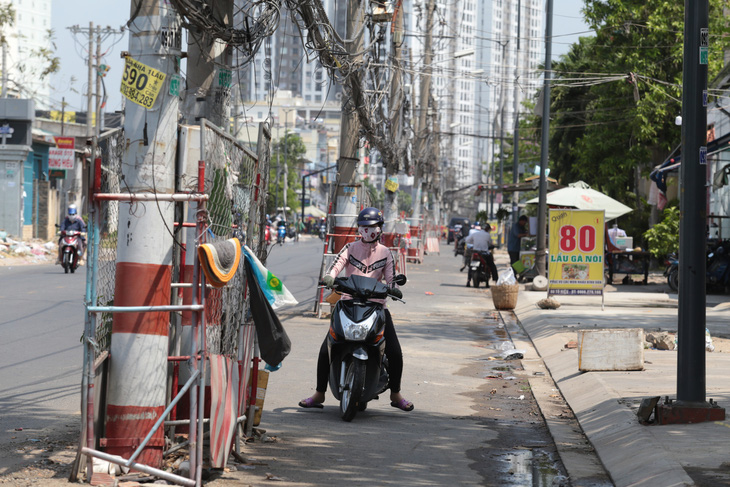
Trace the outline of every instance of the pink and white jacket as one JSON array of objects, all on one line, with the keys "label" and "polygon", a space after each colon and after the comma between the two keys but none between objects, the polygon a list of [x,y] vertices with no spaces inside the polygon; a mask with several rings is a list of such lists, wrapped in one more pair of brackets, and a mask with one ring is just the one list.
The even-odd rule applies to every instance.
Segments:
[{"label": "pink and white jacket", "polygon": [[[327,274],[336,278],[344,268],[346,276],[357,275],[369,277],[386,282],[389,287],[397,287],[393,281],[395,274],[395,264],[393,256],[390,250],[379,242],[365,243],[361,240],[357,240],[348,244],[341,250],[328,270]],[[352,299],[349,295],[343,294],[342,299]],[[384,304],[386,300],[372,300]]]}]

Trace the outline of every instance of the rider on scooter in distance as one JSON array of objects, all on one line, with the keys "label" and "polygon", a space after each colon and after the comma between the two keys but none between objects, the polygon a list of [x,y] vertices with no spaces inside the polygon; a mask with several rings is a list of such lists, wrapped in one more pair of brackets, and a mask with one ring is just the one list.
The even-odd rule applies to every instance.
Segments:
[{"label": "rider on scooter in distance", "polygon": [[[76,231],[84,233],[86,232],[86,225],[84,221],[77,212],[77,208],[75,204],[69,205],[67,214],[60,226],[60,230],[62,233],[66,231]],[[57,258],[56,265],[61,265],[63,250],[62,241],[62,237],[59,237]],[[83,235],[81,235],[79,239],[80,245],[78,252],[79,259],[83,258],[86,243]]]},{"label": "rider on scooter in distance", "polygon": [[[346,276],[358,275],[386,281],[387,285],[392,288],[391,295],[401,298],[402,294],[395,286],[395,264],[391,251],[384,245],[379,242],[384,222],[382,212],[375,208],[369,207],[360,212],[357,219],[358,229],[361,239],[348,244],[339,253],[323,279],[326,286],[331,288],[337,275],[344,269]],[[391,392],[390,397],[392,406],[408,412],[414,409],[413,403],[405,399],[400,392],[400,386],[403,364],[402,353],[389,310],[385,308],[386,321],[384,334],[385,340],[385,354],[388,360]],[[315,394],[299,402],[299,407],[310,408],[323,408],[330,366],[326,337],[319,351],[317,366],[317,381]],[[341,299],[352,299],[347,295],[343,295]]]}]

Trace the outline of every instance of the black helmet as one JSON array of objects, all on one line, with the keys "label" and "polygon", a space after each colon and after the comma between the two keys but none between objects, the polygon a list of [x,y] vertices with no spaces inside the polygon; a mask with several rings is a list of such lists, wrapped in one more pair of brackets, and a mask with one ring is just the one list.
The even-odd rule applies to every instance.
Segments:
[{"label": "black helmet", "polygon": [[384,220],[382,212],[376,208],[372,207],[369,207],[362,210],[358,215],[357,222],[359,226],[368,226],[377,224],[382,226],[384,224]]}]

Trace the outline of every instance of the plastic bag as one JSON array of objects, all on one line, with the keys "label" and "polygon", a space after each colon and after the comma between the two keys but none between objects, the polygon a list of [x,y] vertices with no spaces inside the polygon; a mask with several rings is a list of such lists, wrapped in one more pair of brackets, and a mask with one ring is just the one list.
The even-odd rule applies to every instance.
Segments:
[{"label": "plastic bag", "polygon": [[705,341],[705,347],[706,351],[711,352],[713,352],[715,349],[714,345],[712,341],[712,338],[710,334],[709,329],[706,328]]},{"label": "plastic bag", "polygon": [[508,268],[507,270],[499,274],[499,277],[496,284],[499,285],[505,285],[503,284],[512,285],[517,283],[517,281],[512,268]]}]

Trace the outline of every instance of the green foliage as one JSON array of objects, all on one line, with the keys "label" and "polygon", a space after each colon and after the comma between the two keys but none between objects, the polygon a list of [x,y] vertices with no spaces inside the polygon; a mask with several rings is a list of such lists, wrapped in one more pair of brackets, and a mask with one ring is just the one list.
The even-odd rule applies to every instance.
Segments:
[{"label": "green foliage", "polygon": [[402,212],[409,216],[412,212],[412,195],[407,192],[399,190],[397,191],[398,197],[398,209],[399,213]]},{"label": "green foliage", "polygon": [[369,196],[370,204],[374,207],[381,209],[381,211],[384,206],[384,192],[379,190],[367,179],[363,180],[363,184],[368,195]]},{"label": "green foliage", "polygon": [[[289,133],[272,144],[272,155],[269,184],[269,197],[267,203],[267,212],[271,214],[275,213],[276,206],[283,207],[283,198],[284,184],[283,171],[287,170],[287,204],[295,214],[301,208],[301,202],[296,190],[301,188],[301,181],[302,157],[306,152],[306,147],[298,134]],[[277,183],[277,170],[279,171],[278,184]]]},{"label": "green foliage", "polygon": [[644,237],[647,242],[649,252],[656,258],[661,259],[668,254],[679,250],[679,235],[680,211],[678,207],[669,207],[664,210],[662,222],[655,225],[655,226],[644,233]]},{"label": "green foliage", "polygon": [[[637,206],[638,176],[646,177],[652,168],[663,160],[681,140],[681,128],[674,124],[675,117],[681,113],[684,15],[684,3],[661,0],[584,0],[583,16],[597,35],[582,38],[551,67],[556,74],[551,88],[550,161],[551,175],[565,184],[581,180],[635,209],[632,219],[639,215],[647,216],[649,212]],[[730,45],[730,29],[723,14],[723,0],[709,0],[710,53],[709,78],[713,78],[722,68],[723,53]],[[540,118],[528,116],[532,131],[522,130],[520,135],[540,138]]]},{"label": "green foliage", "polygon": [[496,216],[498,222],[501,222],[507,220],[510,216],[511,212],[506,208],[502,207],[497,210],[495,217]]},{"label": "green foliage", "polygon": [[485,210],[483,210],[476,213],[475,221],[477,221],[483,224],[487,222],[488,222],[489,218],[488,212]]}]

